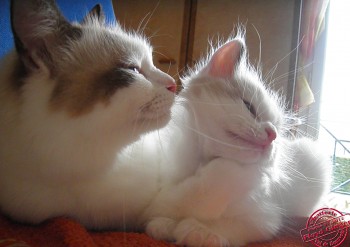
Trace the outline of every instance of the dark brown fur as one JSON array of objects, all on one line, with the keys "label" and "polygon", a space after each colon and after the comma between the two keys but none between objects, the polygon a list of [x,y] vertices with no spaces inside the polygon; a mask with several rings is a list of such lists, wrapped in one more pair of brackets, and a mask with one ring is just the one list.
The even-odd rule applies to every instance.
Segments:
[{"label": "dark brown fur", "polygon": [[[87,50],[95,49],[89,54],[85,55],[85,50],[76,51],[71,46],[75,41],[79,42],[82,37],[84,30],[84,26],[96,19],[103,27],[105,18],[101,5],[96,5],[84,19],[81,25],[74,25],[68,22],[60,12],[54,1],[42,1],[22,2],[19,0],[11,2],[11,21],[18,58],[15,64],[13,74],[13,89],[18,93],[23,86],[26,78],[40,71],[40,65],[38,59],[45,64],[49,71],[49,76],[55,83],[49,104],[49,109],[53,111],[67,111],[70,116],[77,116],[90,112],[96,103],[101,102],[108,104],[110,97],[115,94],[116,90],[126,87],[134,80],[134,77],[120,61],[120,54],[114,54],[115,50],[110,42],[114,38],[109,36],[111,34],[101,32],[101,35],[106,35],[102,39],[106,43],[91,44]],[[100,49],[108,49],[107,56],[103,56],[99,54]],[[38,35],[32,34],[42,29],[47,30]],[[51,21],[46,25],[45,18],[47,18]],[[70,54],[75,59],[69,59]],[[41,13],[37,15],[37,11],[41,11]],[[24,12],[24,8],[29,9]],[[103,60],[103,64],[99,63]]]},{"label": "dark brown fur", "polygon": [[110,97],[114,95],[117,90],[128,86],[135,78],[123,68],[112,68],[107,71],[103,71],[96,72],[82,71],[68,74],[60,78],[52,93],[50,103],[51,109],[55,111],[64,109],[68,112],[70,116],[78,116],[90,112],[95,104],[98,102],[103,102],[104,104],[108,104]]}]

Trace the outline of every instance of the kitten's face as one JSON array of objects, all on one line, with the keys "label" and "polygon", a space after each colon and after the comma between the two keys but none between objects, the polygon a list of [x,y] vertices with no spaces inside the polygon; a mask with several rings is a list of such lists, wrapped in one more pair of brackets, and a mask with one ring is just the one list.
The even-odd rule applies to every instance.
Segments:
[{"label": "kitten's face", "polygon": [[55,118],[57,114],[66,116],[67,123],[82,118],[92,120],[100,128],[110,128],[123,126],[133,128],[137,133],[161,127],[168,122],[176,88],[175,82],[172,78],[155,67],[152,60],[152,49],[145,39],[135,34],[125,32],[119,25],[106,27],[100,6],[96,6],[86,17],[82,23],[68,23],[60,13],[53,1],[19,1],[12,2],[12,27],[14,34],[16,46],[20,59],[18,63],[16,83],[14,89],[27,95],[28,111],[42,110],[42,118]]},{"label": "kitten's face", "polygon": [[258,161],[270,159],[275,141],[281,128],[283,112],[273,95],[268,92],[264,87],[257,73],[248,68],[242,50],[242,41],[234,40],[218,49],[202,68],[193,75],[185,80],[185,89],[182,94],[195,115],[198,131],[203,132],[204,145],[205,153],[208,159],[215,157],[224,157],[236,160],[242,163],[254,163]]}]

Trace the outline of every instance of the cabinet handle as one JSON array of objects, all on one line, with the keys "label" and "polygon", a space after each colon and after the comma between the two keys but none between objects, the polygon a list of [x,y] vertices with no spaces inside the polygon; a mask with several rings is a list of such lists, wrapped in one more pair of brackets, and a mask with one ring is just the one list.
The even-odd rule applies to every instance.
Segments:
[{"label": "cabinet handle", "polygon": [[171,58],[162,58],[158,60],[159,64],[168,64],[172,65],[176,64],[176,60]]}]

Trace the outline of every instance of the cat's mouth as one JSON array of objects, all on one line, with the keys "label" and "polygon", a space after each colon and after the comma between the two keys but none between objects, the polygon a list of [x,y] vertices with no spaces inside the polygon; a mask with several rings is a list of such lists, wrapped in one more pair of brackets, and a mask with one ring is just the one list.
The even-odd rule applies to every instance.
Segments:
[{"label": "cat's mouth", "polygon": [[261,140],[252,138],[252,140],[249,140],[231,131],[226,131],[227,133],[230,137],[234,141],[235,145],[239,146],[239,148],[253,151],[264,151],[270,147],[272,143],[272,141],[268,138],[264,140]]},{"label": "cat's mouth", "polygon": [[171,106],[173,105],[174,101],[174,97],[156,97],[144,105],[140,110],[140,117],[142,120],[146,120],[150,121],[154,120],[155,121],[162,121],[165,119],[170,119],[171,111]]}]

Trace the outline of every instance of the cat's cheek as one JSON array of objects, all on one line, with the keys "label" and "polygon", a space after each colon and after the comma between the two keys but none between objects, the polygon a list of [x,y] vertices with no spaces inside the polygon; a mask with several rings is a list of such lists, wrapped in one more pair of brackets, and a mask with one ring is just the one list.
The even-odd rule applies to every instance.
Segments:
[{"label": "cat's cheek", "polygon": [[165,88],[156,88],[148,81],[144,79],[144,80],[135,81],[128,89],[129,91],[126,95],[133,95],[126,98],[127,103],[129,106],[130,112],[134,112],[134,123],[138,124],[138,126],[143,128],[144,131],[148,131],[157,128],[161,128],[169,122],[171,114],[171,108],[174,102],[175,94],[172,93]]}]

